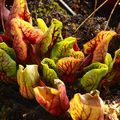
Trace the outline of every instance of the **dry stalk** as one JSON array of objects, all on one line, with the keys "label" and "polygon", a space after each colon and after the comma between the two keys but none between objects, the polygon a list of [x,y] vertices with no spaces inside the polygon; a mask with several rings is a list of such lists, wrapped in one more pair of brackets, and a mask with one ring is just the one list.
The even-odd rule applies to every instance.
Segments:
[{"label": "dry stalk", "polygon": [[109,0],[106,0],[98,7],[85,19],[78,27],[75,31],[75,34],[79,29],[89,18],[95,14],[95,12],[96,12]]},{"label": "dry stalk", "polygon": [[116,7],[120,0],[117,0],[110,14],[106,24],[104,30],[108,29],[107,28],[111,18],[113,14]]}]

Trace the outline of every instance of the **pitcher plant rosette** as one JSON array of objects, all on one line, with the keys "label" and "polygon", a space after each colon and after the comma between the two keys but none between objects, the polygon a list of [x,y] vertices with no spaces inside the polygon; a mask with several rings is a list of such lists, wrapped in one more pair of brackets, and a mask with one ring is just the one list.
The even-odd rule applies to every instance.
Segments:
[{"label": "pitcher plant rosette", "polygon": [[[58,19],[53,18],[49,27],[46,24],[41,18],[37,18],[38,25],[37,27],[32,25],[32,19],[30,13],[28,9],[26,0],[15,0],[12,7],[10,11],[4,6],[4,0],[1,3],[1,18],[4,23],[4,33],[0,35],[1,40],[0,43],[0,80],[8,84],[16,82],[19,86],[19,90],[21,95],[27,99],[36,100],[40,106],[41,106],[48,112],[52,115],[57,117],[62,115],[66,113],[66,112],[70,114],[73,120],[104,120],[106,115],[114,114],[109,110],[114,109],[114,113],[117,118],[120,114],[120,108],[116,107],[112,108],[109,104],[105,104],[99,95],[103,87],[104,87],[108,93],[110,86],[120,83],[120,49],[115,51],[114,59],[108,51],[109,44],[113,37],[118,34],[114,31],[102,31],[97,34],[93,39],[83,45],[83,49],[78,47],[77,40],[76,38],[71,36],[67,38],[62,38],[62,32],[63,24]],[[67,96],[67,89],[72,86],[80,90],[84,90],[84,94],[79,93],[75,93],[74,96]]]}]

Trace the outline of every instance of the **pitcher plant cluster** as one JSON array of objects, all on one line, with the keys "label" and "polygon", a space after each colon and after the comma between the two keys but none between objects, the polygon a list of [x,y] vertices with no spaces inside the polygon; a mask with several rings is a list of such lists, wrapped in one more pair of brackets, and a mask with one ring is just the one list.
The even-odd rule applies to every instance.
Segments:
[{"label": "pitcher plant cluster", "polygon": [[[112,107],[104,103],[104,101],[100,98],[98,89],[99,91],[104,87],[108,92],[111,85],[116,84],[120,81],[120,49],[116,50],[113,58],[109,52],[108,54],[108,48],[109,44],[113,37],[118,34],[114,31],[102,31],[97,34],[93,39],[88,42],[84,44],[82,49],[79,48],[77,42],[77,38],[71,36],[67,38],[62,38],[62,22],[54,18],[53,18],[49,27],[46,24],[41,18],[37,18],[38,25],[37,27],[32,25],[32,19],[30,13],[28,9],[26,0],[14,0],[13,6],[10,11],[3,5],[5,1],[1,2],[1,18],[4,25],[4,33],[0,35],[0,80],[8,84],[16,82],[19,86],[19,90],[21,95],[27,99],[36,99],[40,106],[42,106],[48,112],[52,115],[57,117],[67,112],[69,112],[73,120],[103,120],[106,113],[112,115],[117,118],[118,115],[120,115],[120,107]],[[86,93],[82,95],[81,93],[75,93],[72,99],[69,99],[67,93],[66,85],[72,86],[76,86],[77,89],[83,89]],[[109,111],[114,108],[114,113]]]}]

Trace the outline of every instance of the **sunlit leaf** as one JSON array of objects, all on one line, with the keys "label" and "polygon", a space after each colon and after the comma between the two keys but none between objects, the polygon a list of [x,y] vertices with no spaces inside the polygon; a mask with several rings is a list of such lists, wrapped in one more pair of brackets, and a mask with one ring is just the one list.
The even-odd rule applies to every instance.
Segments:
[{"label": "sunlit leaf", "polygon": [[105,59],[104,63],[108,66],[108,69],[110,72],[113,66],[113,61],[112,57],[108,52],[105,57]]},{"label": "sunlit leaf", "polygon": [[27,48],[27,44],[36,44],[41,41],[43,36],[43,32],[39,29],[40,30],[34,29],[34,28],[31,24],[23,20],[16,18],[15,18],[11,20],[11,33],[13,37],[14,41],[13,39],[13,48],[14,48],[18,59],[23,62],[27,60],[28,54]]},{"label": "sunlit leaf", "polygon": [[99,92],[97,91],[91,91],[91,93],[87,93],[82,95],[80,93],[76,93],[73,98],[70,102],[70,105],[69,112],[73,120],[104,120],[104,105],[102,100],[99,96]]},{"label": "sunlit leaf", "polygon": [[83,45],[84,49],[84,53],[87,54],[92,53],[98,45],[98,44],[102,43],[102,42],[107,40],[108,41],[115,35],[117,34],[113,31],[102,31],[98,33],[95,38],[94,38],[88,42]]},{"label": "sunlit leaf", "polygon": [[98,63],[100,62],[96,62],[94,63],[93,63],[85,68],[84,71],[86,72],[82,78],[80,79],[80,83],[87,92],[91,92],[90,91],[98,88],[99,84],[102,79],[108,72],[108,66],[106,64]]},{"label": "sunlit leaf", "polygon": [[38,26],[43,32],[43,33],[47,32],[48,28],[46,24],[43,19],[39,18],[37,20]]},{"label": "sunlit leaf", "polygon": [[2,42],[1,44],[0,42],[0,49],[4,50],[11,58],[15,60],[16,58],[16,56],[13,48],[8,47],[6,43]]},{"label": "sunlit leaf", "polygon": [[55,79],[59,78],[57,76],[57,72],[56,74],[57,69],[56,65],[53,60],[48,58],[44,58],[41,63],[43,68],[43,76],[46,82],[54,84],[52,83],[54,83],[54,79]]},{"label": "sunlit leaf", "polygon": [[67,74],[72,73],[73,73],[78,69],[79,65],[82,60],[81,59],[77,59],[72,57],[66,57],[64,58],[63,58],[59,60],[58,59],[57,65],[58,69],[64,72],[66,72],[66,74],[69,73]]},{"label": "sunlit leaf", "polygon": [[12,29],[11,33],[14,37],[13,47],[15,51],[17,58],[18,59],[21,61],[26,61],[27,57],[27,46],[25,42],[24,40],[23,42],[23,33],[22,32],[16,23],[18,23],[17,19],[13,19],[12,22],[13,22],[12,25]]},{"label": "sunlit leaf", "polygon": [[41,55],[43,55],[48,51],[52,49],[52,48],[56,43],[57,42],[62,41],[60,40],[64,40],[63,39],[61,35],[62,26],[62,22],[58,21],[60,20],[54,19],[53,19],[51,23],[51,25],[48,30],[44,35],[43,39],[36,47],[37,51],[40,52]]},{"label": "sunlit leaf", "polygon": [[80,63],[81,63],[83,59],[78,59],[71,57],[67,57],[63,58],[59,60],[58,59],[57,66],[59,73],[59,75],[62,81],[63,80],[65,82],[71,83],[72,82],[76,80],[75,75],[76,77],[75,73],[79,68],[80,67]]},{"label": "sunlit leaf", "polygon": [[77,59],[82,59],[83,60],[84,59],[84,55],[82,51],[75,51],[72,49],[71,48],[69,55],[70,53],[70,57],[73,57]]},{"label": "sunlit leaf", "polygon": [[[11,31],[12,35],[14,35],[18,34],[18,37],[20,37],[27,43],[35,44],[41,41],[43,37],[43,32],[39,29],[35,29],[30,23],[20,19],[16,18],[12,19],[11,22],[12,30]],[[19,36],[20,34],[20,32],[22,32],[21,36]]]},{"label": "sunlit leaf", "polygon": [[116,35],[116,32],[112,31],[102,31],[98,33],[97,36],[85,44],[83,45],[84,51],[85,54],[89,54],[92,53],[93,55],[92,63],[93,62],[97,61],[100,62],[104,62],[105,58],[108,48],[109,43],[112,38],[112,37]]},{"label": "sunlit leaf", "polygon": [[21,95],[26,98],[29,99],[33,99],[34,97],[34,93],[33,88],[39,85],[39,79],[38,66],[36,65],[27,65],[25,69],[22,65],[19,65],[19,69],[17,73],[17,79]]},{"label": "sunlit leaf", "polygon": [[69,101],[66,93],[66,89],[64,83],[58,79],[56,79],[55,78],[54,83],[56,86],[56,88],[46,87],[39,87],[39,86],[34,88],[35,96],[38,103],[46,109],[46,111],[47,111],[54,116],[59,116],[65,113],[69,107]]},{"label": "sunlit leaf", "polygon": [[5,25],[6,34],[10,36],[11,36],[11,28],[12,28],[11,24],[11,20],[13,20],[15,18],[23,20],[30,23],[31,25],[32,23],[32,19],[29,11],[28,8],[26,0],[14,0],[12,8],[11,7],[10,13],[6,22]]},{"label": "sunlit leaf", "polygon": [[73,37],[69,37],[65,39],[64,40],[59,42],[52,48],[51,55],[51,59],[57,60],[64,57],[68,57],[70,54],[70,49],[72,49],[74,44],[76,40],[77,39]]},{"label": "sunlit leaf", "polygon": [[0,70],[1,72],[5,72],[7,75],[8,76],[15,76],[16,74],[16,63],[4,50],[0,49]]},{"label": "sunlit leaf", "polygon": [[27,2],[26,0],[14,0],[13,6],[12,7],[10,11],[10,16],[9,14],[8,23],[11,19],[15,18],[19,18],[31,23],[32,23],[32,19],[30,13],[28,9]]}]

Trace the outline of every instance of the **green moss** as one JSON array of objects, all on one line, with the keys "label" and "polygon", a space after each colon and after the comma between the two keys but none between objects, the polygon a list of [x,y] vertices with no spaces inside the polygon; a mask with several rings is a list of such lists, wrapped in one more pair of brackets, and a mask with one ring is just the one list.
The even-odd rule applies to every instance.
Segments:
[{"label": "green moss", "polygon": [[67,12],[58,4],[59,3],[54,0],[38,0],[34,1],[30,0],[28,3],[29,8],[31,13],[33,17],[33,21],[35,25],[36,23],[36,18],[35,20],[36,16],[38,18],[43,18],[47,15],[54,11],[57,12],[61,12],[62,14],[66,14],[67,16]]}]

